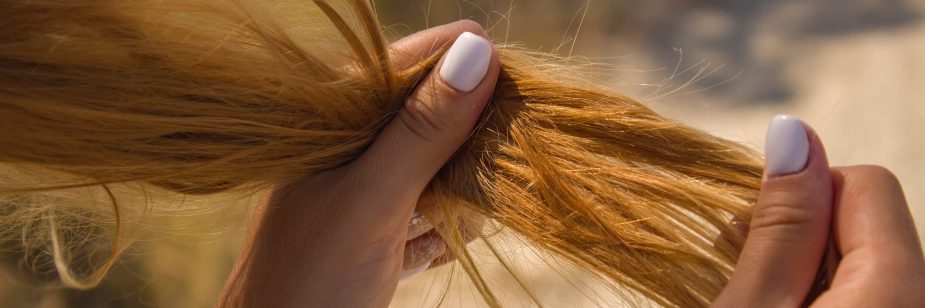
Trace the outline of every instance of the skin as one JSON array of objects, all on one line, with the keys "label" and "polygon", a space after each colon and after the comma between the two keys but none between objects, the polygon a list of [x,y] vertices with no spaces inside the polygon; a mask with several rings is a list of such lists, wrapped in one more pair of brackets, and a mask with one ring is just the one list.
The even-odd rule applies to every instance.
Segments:
[{"label": "skin", "polygon": [[[409,223],[426,184],[463,143],[489,99],[500,71],[496,51],[486,76],[474,90],[465,93],[451,88],[434,71],[416,90],[400,112],[362,156],[348,165],[277,186],[255,214],[245,245],[218,303],[222,307],[385,307],[390,303],[402,272],[434,260],[433,266],[449,261],[441,242],[433,240],[432,226]],[[810,130],[811,151],[807,165],[801,172],[765,178],[746,242],[732,279],[714,303],[714,307],[797,307],[803,304],[813,282],[830,236],[834,237],[842,257],[830,288],[811,304],[822,307],[911,307],[925,303],[925,261],[900,184],[888,170],[877,166],[829,167],[820,139]],[[468,31],[484,37],[484,30],[475,22],[461,21],[419,32],[391,45],[391,65],[400,70],[452,43],[459,34]]]},{"label": "skin", "polygon": [[713,307],[797,307],[803,305],[811,288],[831,234],[841,256],[830,287],[809,305],[817,307],[920,307],[925,301],[925,264],[919,240],[899,181],[889,170],[878,166],[829,167],[823,146],[816,134],[810,129],[808,133],[811,148],[807,166],[800,172],[779,176],[765,177],[745,244],[730,282],[714,303]]},{"label": "skin", "polygon": [[[430,73],[406,101],[403,108],[361,157],[342,167],[307,176],[294,182],[277,185],[257,211],[241,254],[226,285],[218,305],[224,307],[385,307],[390,302],[402,272],[439,258],[433,265],[447,262],[442,244],[428,228],[409,224],[422,192],[436,173],[466,140],[493,92],[500,69],[496,50],[492,58],[487,74],[473,90],[466,92],[457,90],[442,80],[436,70]],[[419,32],[395,43],[390,48],[391,66],[397,70],[410,66],[451,44],[464,31],[485,37],[484,31],[476,22],[460,21]]]}]

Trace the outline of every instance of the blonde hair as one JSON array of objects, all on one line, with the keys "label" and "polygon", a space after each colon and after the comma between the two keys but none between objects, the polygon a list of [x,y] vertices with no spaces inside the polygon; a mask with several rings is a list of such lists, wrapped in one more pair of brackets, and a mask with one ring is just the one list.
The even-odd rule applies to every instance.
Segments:
[{"label": "blonde hair", "polygon": [[[52,255],[57,275],[70,287],[87,288],[97,284],[131,239],[129,228],[142,222],[126,219],[126,213],[152,213],[164,210],[156,201],[227,192],[253,193],[271,185],[344,164],[359,156],[390,120],[418,80],[433,67],[442,52],[403,69],[389,67],[388,43],[368,2],[357,0],[336,4],[315,0],[316,5],[256,5],[245,0],[209,1],[87,1],[14,1],[0,9],[0,178],[0,226],[4,242],[16,241],[31,256]],[[478,216],[485,217],[557,257],[631,289],[663,306],[705,306],[719,294],[731,273],[743,239],[730,220],[749,221],[761,178],[760,157],[748,148],[663,118],[637,101],[589,83],[574,70],[546,55],[499,45],[502,72],[490,104],[467,142],[430,183],[426,196],[433,203],[419,207],[425,216],[448,222],[436,228],[489,304],[499,303],[467,253],[462,233],[483,231],[455,229]],[[115,241],[107,252],[80,246],[93,233]],[[87,265],[85,274],[76,273],[74,262],[80,254]],[[463,214],[464,221],[435,218]]]}]

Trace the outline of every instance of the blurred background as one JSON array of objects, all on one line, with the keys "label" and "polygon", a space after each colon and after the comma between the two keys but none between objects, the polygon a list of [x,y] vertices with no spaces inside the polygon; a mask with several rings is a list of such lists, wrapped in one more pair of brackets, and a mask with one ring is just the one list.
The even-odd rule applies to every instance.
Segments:
[{"label": "blurred background", "polygon": [[[815,129],[825,144],[831,165],[878,164],[889,168],[901,179],[922,239],[925,231],[925,81],[925,0],[830,0],[726,1],[722,0],[586,1],[439,1],[417,0],[394,6],[378,1],[383,22],[402,33],[462,18],[471,18],[489,27],[496,42],[508,42],[535,49],[605,64],[606,69],[592,71],[601,83],[640,100],[673,119],[762,150],[769,118],[781,113],[796,114]],[[549,307],[588,307],[620,305],[620,299],[600,295],[611,293],[584,273],[566,270],[555,272],[528,249],[516,263],[525,265],[521,270],[527,283]],[[402,285],[394,306],[431,306],[435,299],[421,297],[421,290],[432,290],[441,272],[431,272]],[[471,306],[480,304],[478,297],[465,295],[474,291],[462,287],[444,302],[449,306]],[[524,300],[511,306],[530,306],[530,301]],[[504,271],[496,266],[498,276]]]},{"label": "blurred background", "polygon": [[[638,99],[673,119],[762,150],[767,122],[775,113],[795,114],[811,125],[822,136],[832,165],[881,164],[894,171],[903,184],[922,238],[925,232],[925,165],[921,157],[925,151],[925,0],[785,0],[773,1],[679,0],[612,0],[582,1],[560,0],[375,0],[375,5],[383,23],[396,38],[425,28],[465,18],[478,21],[488,29],[497,44],[503,42],[602,64],[590,72],[599,82]],[[141,242],[100,288],[88,291],[40,290],[0,280],[0,306],[79,307],[212,307],[240,245],[247,206],[231,207],[221,218],[186,222],[199,232],[175,234]],[[529,248],[515,242],[504,248],[517,263],[525,282],[548,307],[611,306],[622,301],[584,272],[550,265]],[[430,307],[449,289],[442,303],[453,308],[484,305],[458,268],[445,266],[401,283],[393,307]],[[483,267],[490,283],[513,284],[494,263]],[[214,234],[216,225],[233,226],[230,231]],[[530,300],[514,300],[510,306],[530,306]]]}]

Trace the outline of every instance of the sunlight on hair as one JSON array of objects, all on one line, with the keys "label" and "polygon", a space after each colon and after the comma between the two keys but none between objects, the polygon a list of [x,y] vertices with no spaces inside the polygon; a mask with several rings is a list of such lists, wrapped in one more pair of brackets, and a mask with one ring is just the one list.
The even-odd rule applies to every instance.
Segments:
[{"label": "sunlight on hair", "polygon": [[[173,0],[129,1],[88,0],[84,1],[16,1],[0,10],[0,149],[0,225],[4,242],[19,242],[26,256],[49,255],[62,284],[79,289],[96,285],[129,243],[136,239],[150,217],[216,213],[230,195],[245,200],[272,185],[345,164],[360,155],[395,114],[418,81],[436,65],[440,53],[403,68],[390,64],[387,39],[367,1],[287,1],[271,5],[243,0],[187,1]],[[670,306],[705,306],[719,294],[731,274],[743,237],[729,222],[734,218],[747,222],[758,191],[762,169],[760,157],[751,149],[663,118],[639,102],[587,81],[580,68],[595,65],[570,56],[564,58],[499,44],[502,71],[490,103],[468,141],[431,182],[426,193],[435,203],[419,210],[429,219],[448,222],[435,227],[459,261],[443,270],[465,273],[485,304],[496,307],[512,300],[542,305],[543,299],[522,276],[529,275],[525,263],[541,261],[567,278],[576,271],[593,277],[574,284],[606,303],[611,298]],[[521,257],[502,243],[521,242],[532,257]],[[508,277],[489,279],[483,266],[504,269]],[[467,234],[483,238],[477,248],[465,246]],[[446,292],[449,287],[435,282],[433,292]],[[81,231],[96,244],[83,246]],[[490,221],[488,228],[476,228],[478,219]],[[90,253],[79,266],[73,260]]]}]

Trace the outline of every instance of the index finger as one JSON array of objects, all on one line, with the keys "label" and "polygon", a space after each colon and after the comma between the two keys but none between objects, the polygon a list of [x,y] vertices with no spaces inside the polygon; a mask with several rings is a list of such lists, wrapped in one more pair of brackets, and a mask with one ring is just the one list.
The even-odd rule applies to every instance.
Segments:
[{"label": "index finger", "polygon": [[883,167],[869,166],[833,167],[833,181],[835,188],[835,209],[834,230],[836,239],[842,255],[848,258],[853,254],[862,254],[872,262],[881,263],[893,266],[903,266],[923,262],[922,251],[915,227],[900,184],[894,175]]}]

